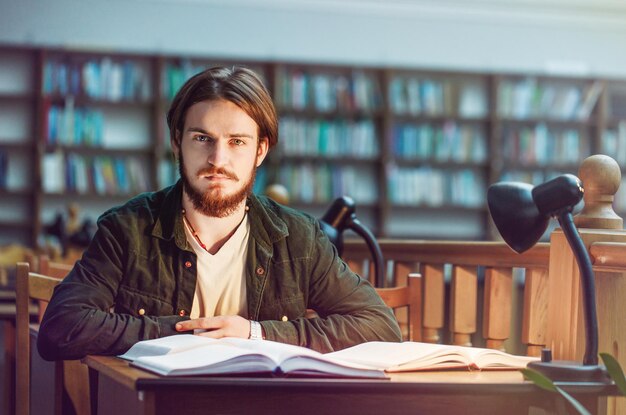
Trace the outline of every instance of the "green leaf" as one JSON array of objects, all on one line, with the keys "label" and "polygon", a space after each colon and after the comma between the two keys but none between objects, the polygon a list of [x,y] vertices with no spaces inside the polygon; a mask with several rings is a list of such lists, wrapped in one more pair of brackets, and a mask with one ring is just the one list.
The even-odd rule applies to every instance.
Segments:
[{"label": "green leaf", "polygon": [[609,375],[616,385],[622,394],[626,396],[626,379],[623,371],[618,361],[611,355],[607,353],[599,353],[601,358],[608,371]]},{"label": "green leaf", "polygon": [[580,415],[591,415],[591,413],[579,402],[573,397],[562,389],[554,384],[551,380],[541,373],[535,370],[524,368],[526,369],[521,369],[522,374],[540,388],[552,392],[557,392],[571,404]]},{"label": "green leaf", "polygon": [[534,384],[543,389],[552,392],[557,392],[557,388],[551,380],[539,372],[528,368],[522,368],[521,371],[525,378],[533,382]]}]

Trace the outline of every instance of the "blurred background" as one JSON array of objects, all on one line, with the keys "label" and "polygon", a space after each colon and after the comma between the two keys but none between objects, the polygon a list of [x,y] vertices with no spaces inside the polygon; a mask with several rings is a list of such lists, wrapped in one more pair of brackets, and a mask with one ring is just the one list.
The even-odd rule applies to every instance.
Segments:
[{"label": "blurred background", "polygon": [[[196,0],[0,1],[0,245],[63,250],[84,246],[99,214],[139,193],[174,184],[178,173],[170,153],[165,116],[171,97],[189,76],[214,64],[243,65],[260,72],[270,89],[280,116],[280,143],[258,174],[255,191],[263,194],[270,185],[282,185],[292,206],[320,217],[334,198],[347,194],[356,201],[358,217],[379,237],[478,240],[494,239],[484,195],[490,182],[513,179],[537,184],[563,172],[576,173],[580,162],[590,154],[607,153],[624,166],[626,155],[626,8],[624,1],[536,0],[493,1],[361,0]],[[619,192],[614,206],[620,215],[626,210],[626,191]]]}]

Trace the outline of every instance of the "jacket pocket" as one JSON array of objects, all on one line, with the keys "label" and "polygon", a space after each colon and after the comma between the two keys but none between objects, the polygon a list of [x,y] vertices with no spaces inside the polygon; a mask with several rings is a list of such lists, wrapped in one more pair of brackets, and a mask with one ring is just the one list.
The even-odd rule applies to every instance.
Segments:
[{"label": "jacket pocket", "polygon": [[162,316],[173,315],[174,308],[171,304],[147,293],[137,291],[121,286],[116,299],[115,312],[120,313],[129,314],[135,316],[140,316],[144,315],[151,316]]},{"label": "jacket pocket", "polygon": [[267,301],[264,305],[262,303],[259,318],[261,320],[268,320],[289,321],[304,316],[306,311],[306,307],[303,294],[299,293],[290,296],[278,299],[274,299],[273,301]]}]

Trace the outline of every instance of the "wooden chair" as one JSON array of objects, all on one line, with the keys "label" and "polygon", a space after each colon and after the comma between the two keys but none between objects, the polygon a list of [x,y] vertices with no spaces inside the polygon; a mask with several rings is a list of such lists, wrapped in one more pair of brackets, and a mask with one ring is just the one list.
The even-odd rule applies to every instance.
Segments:
[{"label": "wooden chair", "polygon": [[376,290],[386,304],[395,311],[400,308],[408,308],[408,320],[405,324],[401,324],[401,328],[404,341],[419,341],[421,338],[421,307],[422,303],[421,284],[421,275],[417,273],[410,273],[407,278],[407,284],[401,287],[381,288],[377,288]]},{"label": "wooden chair", "polygon": [[[72,269],[74,265],[59,262],[55,262],[51,261],[47,255],[41,255],[38,260],[39,264],[39,274],[47,276],[58,279],[63,279]],[[47,307],[48,301],[38,301],[39,307],[39,322],[43,318],[43,314],[44,314]]]},{"label": "wooden chair", "polygon": [[[29,263],[17,263],[16,276],[16,415],[28,415],[30,411],[31,354],[30,333],[29,325],[30,321],[28,310],[32,300],[47,301],[51,298],[54,288],[61,280],[56,278],[30,272]],[[60,400],[57,405],[55,398],[55,413],[61,413]]]},{"label": "wooden chair", "polygon": [[[38,327],[34,326],[29,327],[29,321],[24,312],[34,299],[40,306],[39,317],[40,321],[46,306],[53,293],[54,288],[72,269],[71,265],[49,261],[45,255],[39,258],[39,273],[31,272],[27,263],[18,263],[16,278],[16,408],[16,414],[25,415],[30,413],[30,392],[31,386],[36,379],[30,377],[36,356],[40,362],[37,352],[31,351],[31,333],[36,333]],[[44,380],[44,387],[49,390],[52,383],[52,399],[54,403],[54,413],[59,414],[69,412],[80,414],[87,414],[91,413],[89,394],[88,368],[77,360],[52,362],[53,367],[51,379]]]}]

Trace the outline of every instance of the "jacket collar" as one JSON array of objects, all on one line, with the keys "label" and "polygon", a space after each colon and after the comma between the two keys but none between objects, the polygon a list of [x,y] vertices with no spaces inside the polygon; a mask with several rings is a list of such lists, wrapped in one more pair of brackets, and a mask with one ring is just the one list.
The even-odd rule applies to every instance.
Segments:
[{"label": "jacket collar", "polygon": [[280,218],[277,212],[278,205],[264,196],[259,196],[252,193],[248,198],[249,216],[251,235],[260,245],[269,250],[273,244],[289,235],[288,228],[284,220]]},{"label": "jacket collar", "polygon": [[178,180],[176,184],[160,191],[165,195],[156,217],[152,231],[152,236],[166,240],[174,239],[177,246],[181,249],[186,249],[187,243],[182,220],[182,181]]},{"label": "jacket collar", "polygon": [[[286,224],[278,215],[276,211],[276,205],[265,197],[252,194],[248,198],[249,216],[251,236],[266,249],[270,249],[273,243],[288,236],[288,229]],[[182,218],[182,181],[178,180],[176,184],[162,190],[164,198],[152,229],[152,236],[166,240],[174,239],[177,246],[181,249],[188,249]]]}]

